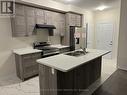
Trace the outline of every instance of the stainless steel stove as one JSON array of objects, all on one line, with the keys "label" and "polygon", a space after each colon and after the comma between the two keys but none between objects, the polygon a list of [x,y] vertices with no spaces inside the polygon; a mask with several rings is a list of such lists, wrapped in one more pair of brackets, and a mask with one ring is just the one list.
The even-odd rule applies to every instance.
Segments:
[{"label": "stainless steel stove", "polygon": [[59,49],[54,47],[51,47],[49,43],[45,42],[37,42],[33,43],[33,48],[36,49],[42,50],[42,57],[46,57],[58,54],[60,53]]}]

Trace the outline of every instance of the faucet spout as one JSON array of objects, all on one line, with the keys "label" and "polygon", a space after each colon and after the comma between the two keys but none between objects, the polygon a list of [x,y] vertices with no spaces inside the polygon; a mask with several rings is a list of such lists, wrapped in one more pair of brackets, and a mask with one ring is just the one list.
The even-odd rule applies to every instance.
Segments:
[{"label": "faucet spout", "polygon": [[83,50],[84,54],[86,54],[86,48],[79,47]]}]

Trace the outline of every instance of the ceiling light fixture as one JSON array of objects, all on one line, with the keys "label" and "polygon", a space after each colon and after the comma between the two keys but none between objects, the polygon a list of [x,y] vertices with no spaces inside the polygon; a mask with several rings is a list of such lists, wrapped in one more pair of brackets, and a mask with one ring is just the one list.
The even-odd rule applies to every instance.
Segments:
[{"label": "ceiling light fixture", "polygon": [[96,8],[96,10],[98,10],[103,11],[103,10],[108,8],[108,6],[103,5]]}]

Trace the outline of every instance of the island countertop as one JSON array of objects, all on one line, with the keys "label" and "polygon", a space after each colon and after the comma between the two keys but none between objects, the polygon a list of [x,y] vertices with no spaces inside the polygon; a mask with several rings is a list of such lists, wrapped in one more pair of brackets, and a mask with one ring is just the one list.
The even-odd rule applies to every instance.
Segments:
[{"label": "island countertop", "polygon": [[44,64],[42,65],[48,66],[54,69],[59,70],[63,72],[67,72],[77,67],[90,61],[97,58],[102,56],[110,52],[110,51],[99,50],[93,49],[87,49],[88,52],[90,52],[85,55],[77,57],[73,56],[65,55],[66,54],[61,54],[45,58],[39,59],[36,61],[40,64]]}]

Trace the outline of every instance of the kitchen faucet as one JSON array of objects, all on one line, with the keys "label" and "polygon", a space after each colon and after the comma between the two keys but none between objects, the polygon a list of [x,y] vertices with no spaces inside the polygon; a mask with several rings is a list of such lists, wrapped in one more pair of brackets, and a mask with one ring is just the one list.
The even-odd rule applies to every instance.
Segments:
[{"label": "kitchen faucet", "polygon": [[86,54],[86,48],[79,47],[83,50],[84,54]]}]

